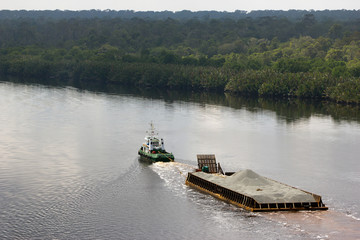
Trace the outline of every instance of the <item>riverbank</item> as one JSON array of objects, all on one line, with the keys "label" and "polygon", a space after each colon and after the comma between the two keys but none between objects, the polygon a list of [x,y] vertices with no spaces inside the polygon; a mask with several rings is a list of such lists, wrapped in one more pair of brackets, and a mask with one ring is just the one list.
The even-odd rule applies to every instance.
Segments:
[{"label": "riverbank", "polygon": [[31,58],[25,58],[14,61],[3,59],[0,64],[0,73],[4,79],[16,78],[18,82],[29,78],[37,79],[38,83],[50,83],[54,85],[101,85],[114,84],[132,86],[143,88],[155,88],[206,91],[224,91],[235,94],[247,96],[258,96],[264,98],[292,98],[326,100],[348,104],[360,104],[360,78],[352,77],[337,77],[331,74],[315,72],[283,73],[270,69],[237,71],[223,67],[199,66],[194,66],[140,62],[133,63],[120,61],[107,62],[95,61],[68,61],[52,62]]}]

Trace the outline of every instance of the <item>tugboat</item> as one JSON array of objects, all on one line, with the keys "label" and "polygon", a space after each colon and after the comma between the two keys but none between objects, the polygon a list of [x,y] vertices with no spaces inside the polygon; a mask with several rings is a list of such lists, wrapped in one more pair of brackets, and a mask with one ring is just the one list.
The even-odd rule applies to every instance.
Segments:
[{"label": "tugboat", "polygon": [[159,138],[158,133],[154,127],[153,123],[151,121],[149,131],[147,131],[147,135],[145,137],[145,141],[140,148],[138,152],[138,153],[141,157],[151,161],[152,162],[169,162],[174,161],[174,156],[173,154],[166,151],[164,146],[164,142],[163,138]]}]

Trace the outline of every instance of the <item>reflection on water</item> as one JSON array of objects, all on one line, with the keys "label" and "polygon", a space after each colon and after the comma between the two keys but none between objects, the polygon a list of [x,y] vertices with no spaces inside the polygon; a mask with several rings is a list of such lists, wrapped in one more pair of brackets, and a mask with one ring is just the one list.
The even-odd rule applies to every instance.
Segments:
[{"label": "reflection on water", "polygon": [[[130,94],[133,96],[143,97],[153,99],[161,99],[170,104],[176,101],[180,101],[198,103],[204,106],[206,104],[217,105],[229,107],[236,109],[240,109],[244,108],[248,111],[255,112],[259,110],[269,110],[275,112],[279,119],[288,122],[293,122],[298,120],[310,118],[311,116],[318,115],[331,116],[335,121],[346,120],[360,122],[360,106],[339,104],[332,102],[316,100],[288,99],[269,99],[244,97],[227,93],[196,92],[190,91],[182,91],[159,89],[145,89],[122,87],[124,86],[108,85],[99,90],[112,94]],[[91,89],[97,91],[100,89]]]},{"label": "reflection on water", "polygon": [[[78,83],[73,86],[80,91],[86,91],[99,92],[116,95],[125,95],[143,98],[154,99],[160,99],[169,104],[179,101],[197,103],[203,105],[207,104],[225,106],[236,109],[240,109],[244,108],[248,111],[269,110],[275,112],[279,119],[291,122],[309,118],[314,115],[319,115],[330,116],[336,121],[346,120],[360,122],[360,105],[351,105],[339,104],[325,100],[289,99],[268,99],[252,97],[244,97],[228,93],[201,92],[195,91],[161,89],[155,88],[141,88],[109,84],[108,85],[98,84],[91,84],[83,85]],[[59,86],[58,82],[53,83],[44,79],[43,84],[50,86]],[[29,84],[38,83],[37,79],[29,79],[25,82]],[[7,79],[8,81],[25,83],[21,80],[15,78]]]},{"label": "reflection on water", "polygon": [[[200,236],[204,238],[251,239],[338,239],[344,237],[351,239],[360,234],[359,187],[360,166],[358,162],[360,139],[359,109],[355,106],[343,106],[332,103],[280,100],[248,99],[221,93],[205,93],[158,90],[143,90],[113,86],[98,88],[94,86],[85,89],[4,83],[0,83],[0,203],[0,239],[186,239]],[[322,195],[324,203],[331,209],[326,212],[252,214],[206,195],[184,185],[186,172],[195,169],[197,153],[214,153],[226,172],[249,168],[267,177]],[[165,141],[166,148],[174,153],[177,162],[165,164],[160,163],[151,165],[138,161],[137,150],[142,142],[150,120],[154,121]]]}]

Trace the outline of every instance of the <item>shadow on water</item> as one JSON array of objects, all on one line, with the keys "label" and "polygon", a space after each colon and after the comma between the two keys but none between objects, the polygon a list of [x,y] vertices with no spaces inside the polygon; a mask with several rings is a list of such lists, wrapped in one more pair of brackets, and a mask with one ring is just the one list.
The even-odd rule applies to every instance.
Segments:
[{"label": "shadow on water", "polygon": [[65,85],[61,84],[56,81],[48,80],[39,81],[35,79],[20,80],[15,78],[1,80],[17,83],[26,84],[42,84],[46,86],[61,87],[74,87],[81,91],[86,91],[97,92],[115,95],[128,95],[136,97],[162,100],[170,104],[177,101],[198,103],[200,106],[211,105],[218,105],[228,107],[235,109],[245,109],[251,112],[260,112],[266,110],[276,113],[277,119],[289,123],[293,123],[301,120],[305,120],[317,115],[328,116],[332,118],[335,122],[346,121],[353,121],[360,122],[360,106],[356,105],[346,105],[328,101],[321,100],[301,99],[269,99],[254,97],[236,95],[220,92],[206,92],[186,90],[179,90],[152,88],[142,88],[112,84],[95,83],[89,84],[74,83]]},{"label": "shadow on water", "polygon": [[235,109],[245,109],[251,112],[260,112],[266,110],[276,113],[277,119],[288,123],[292,123],[301,120],[305,120],[317,115],[328,116],[332,118],[335,122],[344,121],[353,121],[360,122],[360,106],[339,104],[327,101],[303,99],[269,99],[253,97],[247,97],[220,92],[208,92],[186,91],[159,89],[147,89],[132,88],[120,86],[114,86],[108,85],[104,91],[104,92],[112,94],[129,94],[133,96],[154,99],[160,99],[168,103],[172,103],[178,101],[199,103],[201,107],[208,104],[213,105],[218,105],[228,107]]},{"label": "shadow on water", "polygon": [[152,161],[148,159],[141,156],[139,156],[137,157],[139,165],[143,167],[148,167],[152,165],[153,163]]}]

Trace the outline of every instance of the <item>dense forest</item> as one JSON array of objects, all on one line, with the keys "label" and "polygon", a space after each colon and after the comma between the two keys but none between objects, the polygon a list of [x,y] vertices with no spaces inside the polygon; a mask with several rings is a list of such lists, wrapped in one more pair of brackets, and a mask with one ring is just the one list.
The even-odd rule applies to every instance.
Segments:
[{"label": "dense forest", "polygon": [[88,83],[107,84],[125,84],[137,86],[187,89],[227,91],[244,95],[253,95],[267,97],[291,97],[329,99],[340,102],[353,103],[360,103],[360,11],[257,11],[248,13],[241,11],[231,13],[225,12],[192,12],[188,11],[176,12],[94,11],[0,11],[0,73],[1,77],[34,78],[40,81],[49,81],[61,84],[84,84]]}]

